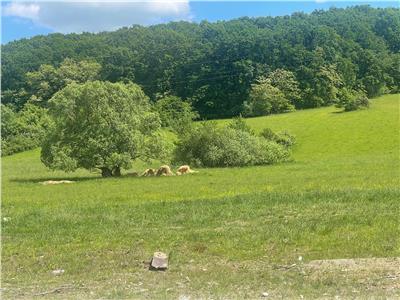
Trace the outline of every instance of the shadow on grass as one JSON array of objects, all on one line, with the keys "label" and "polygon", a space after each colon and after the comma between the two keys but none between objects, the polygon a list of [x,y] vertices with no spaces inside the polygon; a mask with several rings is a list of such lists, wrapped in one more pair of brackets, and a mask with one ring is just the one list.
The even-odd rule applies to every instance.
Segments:
[{"label": "shadow on grass", "polygon": [[123,175],[119,177],[102,177],[101,175],[95,176],[96,175],[92,176],[85,176],[77,177],[79,176],[71,177],[56,177],[58,176],[52,177],[30,178],[24,178],[10,179],[10,182],[23,183],[40,183],[46,181],[55,181],[66,180],[76,182],[92,181],[99,180],[109,180],[124,179],[128,178],[135,179],[141,178],[143,177],[127,175]]},{"label": "shadow on grass", "polygon": [[341,114],[346,112],[348,111],[343,110],[340,110],[331,112],[333,114]]}]

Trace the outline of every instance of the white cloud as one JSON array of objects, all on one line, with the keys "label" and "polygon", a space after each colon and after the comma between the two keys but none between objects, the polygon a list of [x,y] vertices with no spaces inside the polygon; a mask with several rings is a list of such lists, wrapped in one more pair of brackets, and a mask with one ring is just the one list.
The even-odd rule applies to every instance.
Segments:
[{"label": "white cloud", "polygon": [[32,19],[34,20],[37,19],[40,10],[40,6],[37,4],[32,3],[26,4],[24,3],[14,2],[7,5],[3,8],[3,14],[7,16],[13,16]]},{"label": "white cloud", "polygon": [[14,1],[3,6],[3,15],[19,17],[29,19],[37,24],[48,27],[56,31],[65,33],[86,31],[93,32],[116,29],[125,26],[129,26],[135,24],[148,25],[171,20],[188,20],[190,16],[189,0],[180,1],[166,0],[162,0],[142,2],[137,2],[122,0],[112,1],[96,0],[86,1],[84,2],[73,1],[45,2],[38,1],[22,2]]}]

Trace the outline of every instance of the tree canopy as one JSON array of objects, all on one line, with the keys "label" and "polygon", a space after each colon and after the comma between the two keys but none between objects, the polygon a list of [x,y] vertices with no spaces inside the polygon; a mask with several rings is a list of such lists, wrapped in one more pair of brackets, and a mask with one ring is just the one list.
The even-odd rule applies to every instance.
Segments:
[{"label": "tree canopy", "polygon": [[[39,76],[45,75],[52,79],[55,73],[61,72],[63,77],[71,80],[69,69],[80,75],[71,79],[77,82],[91,78],[113,82],[137,82],[152,101],[157,101],[157,95],[169,93],[191,102],[202,118],[230,117],[239,114],[255,80],[261,76],[266,76],[278,69],[284,69],[296,79],[301,92],[298,99],[291,99],[282,86],[271,85],[281,90],[296,108],[314,107],[332,104],[337,97],[338,89],[365,90],[368,97],[399,90],[400,71],[398,67],[399,58],[400,10],[396,8],[372,8],[368,6],[355,6],[344,9],[332,8],[326,11],[317,10],[310,14],[295,13],[290,16],[247,18],[212,23],[205,21],[200,23],[178,22],[145,27],[135,25],[112,32],[73,34],[53,34],[15,41],[2,46],[2,77],[3,103],[13,103],[19,108],[34,95],[46,102],[54,91],[61,89],[58,80],[36,86],[35,79]],[[64,62],[68,57],[76,62],[85,61],[84,66]],[[101,66],[100,70],[87,62],[94,62]],[[80,74],[81,69],[88,70]]]}]

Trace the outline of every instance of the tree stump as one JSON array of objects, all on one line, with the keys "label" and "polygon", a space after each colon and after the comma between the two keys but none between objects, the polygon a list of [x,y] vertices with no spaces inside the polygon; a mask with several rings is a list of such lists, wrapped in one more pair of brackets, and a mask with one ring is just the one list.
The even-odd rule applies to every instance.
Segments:
[{"label": "tree stump", "polygon": [[168,255],[162,252],[155,252],[152,258],[151,264],[150,265],[150,269],[153,270],[166,270],[168,267]]}]

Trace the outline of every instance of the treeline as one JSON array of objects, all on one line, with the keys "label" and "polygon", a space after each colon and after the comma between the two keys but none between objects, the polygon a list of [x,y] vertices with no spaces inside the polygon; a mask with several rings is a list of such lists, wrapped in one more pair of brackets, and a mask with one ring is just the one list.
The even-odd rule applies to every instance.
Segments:
[{"label": "treeline", "polygon": [[[15,41],[2,46],[2,104],[13,104],[18,111],[40,90],[56,90],[60,81],[36,84],[39,80],[35,74],[40,68],[47,74],[60,67],[66,58],[99,64],[101,69],[92,70],[99,80],[115,82],[134,82],[140,85],[153,102],[166,95],[174,95],[192,103],[201,118],[214,118],[234,116],[244,112],[253,85],[260,78],[266,78],[278,68],[293,75],[299,94],[288,104],[298,109],[330,105],[341,89],[363,91],[369,98],[380,94],[399,91],[400,73],[400,10],[396,8],[375,9],[368,6],[357,6],[345,9],[317,10],[310,14],[295,13],[290,16],[276,17],[245,18],[213,23],[205,21],[200,23],[178,22],[147,27],[137,26],[96,34],[54,34]],[[44,103],[50,98],[43,97]],[[84,65],[88,68],[97,66]]]}]

